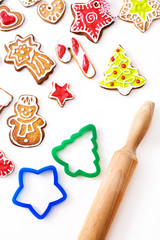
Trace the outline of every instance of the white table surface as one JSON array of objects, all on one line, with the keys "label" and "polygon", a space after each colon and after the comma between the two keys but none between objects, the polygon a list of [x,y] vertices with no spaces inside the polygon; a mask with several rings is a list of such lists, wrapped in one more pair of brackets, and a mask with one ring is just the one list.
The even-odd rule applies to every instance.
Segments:
[{"label": "white table surface", "polygon": [[[107,239],[116,240],[160,240],[159,226],[160,212],[160,131],[160,50],[159,46],[160,32],[160,20],[154,21],[149,30],[143,34],[135,28],[133,24],[127,23],[117,19],[114,24],[104,30],[100,41],[96,44],[89,41],[86,37],[79,35],[73,35],[79,40],[96,69],[97,73],[93,79],[85,78],[74,60],[67,64],[60,63],[56,56],[55,49],[56,42],[64,35],[68,33],[73,19],[69,5],[77,0],[66,1],[66,12],[58,24],[52,25],[45,22],[38,16],[36,10],[37,6],[26,8],[17,0],[4,0],[7,6],[25,14],[25,23],[17,29],[9,32],[0,32],[0,87],[6,90],[13,95],[14,99],[10,106],[4,109],[0,116],[1,120],[0,129],[0,147],[8,157],[15,162],[15,171],[9,177],[0,179],[0,239],[8,239],[26,240],[31,239],[44,240],[76,240],[112,156],[114,152],[122,147],[125,143],[132,120],[136,112],[145,100],[155,101],[156,106],[152,124],[146,136],[137,151],[139,163],[111,228]],[[59,181],[68,194],[67,200],[51,210],[50,214],[43,220],[36,219],[29,210],[18,207],[12,203],[12,197],[18,186],[18,172],[23,167],[28,167],[38,169],[52,164],[56,166],[59,176]],[[62,166],[55,162],[50,154],[52,149],[88,123],[94,124],[97,129],[97,140],[99,149],[101,172],[99,176],[91,179],[82,177],[72,178],[65,174]],[[6,124],[7,118],[14,114],[14,104],[21,94],[32,94],[38,97],[40,107],[39,114],[45,118],[47,122],[44,141],[37,147],[28,149],[16,147],[10,142],[8,134],[10,129]],[[38,85],[27,69],[17,72],[12,64],[7,64],[3,61],[6,54],[4,44],[15,39],[16,33],[24,37],[30,34],[34,35],[36,41],[42,44],[41,50],[53,57],[57,65],[52,75],[43,84]],[[121,44],[132,61],[132,65],[138,68],[141,75],[146,78],[146,85],[138,90],[133,90],[129,96],[122,96],[116,91],[110,91],[99,87],[99,82],[103,77],[103,73],[107,68],[108,61],[118,44]],[[67,102],[63,109],[59,107],[56,101],[48,99],[52,81],[60,83],[70,82],[70,89],[75,94],[75,99]],[[117,13],[123,1],[114,0],[112,5],[116,6]]]}]

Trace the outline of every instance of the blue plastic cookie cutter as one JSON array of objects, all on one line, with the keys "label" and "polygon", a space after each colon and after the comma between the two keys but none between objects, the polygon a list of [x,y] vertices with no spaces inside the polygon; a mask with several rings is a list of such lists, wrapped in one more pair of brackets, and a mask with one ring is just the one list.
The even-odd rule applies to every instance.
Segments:
[{"label": "blue plastic cookie cutter", "polygon": [[[65,200],[66,200],[67,196],[66,192],[65,191],[62,187],[58,182],[58,176],[56,168],[53,166],[48,166],[43,168],[42,168],[38,170],[29,168],[22,168],[19,172],[19,187],[16,191],[12,199],[12,202],[16,205],[24,208],[28,208],[35,217],[39,219],[44,219],[50,211],[52,207],[59,204]],[[40,215],[32,206],[31,204],[28,204],[20,202],[17,200],[20,193],[24,187],[23,180],[23,175],[26,173],[31,173],[39,175],[40,174],[46,171],[51,171],[53,172],[54,180],[53,184],[57,187],[62,194],[62,198],[59,199],[55,201],[51,202],[50,201],[46,210],[45,210],[43,214]]]}]

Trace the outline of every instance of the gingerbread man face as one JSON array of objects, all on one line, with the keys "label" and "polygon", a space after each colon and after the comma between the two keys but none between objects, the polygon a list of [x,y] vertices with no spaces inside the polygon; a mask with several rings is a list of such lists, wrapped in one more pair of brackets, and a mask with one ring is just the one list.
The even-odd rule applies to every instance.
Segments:
[{"label": "gingerbread man face", "polygon": [[20,116],[21,118],[28,119],[32,118],[35,114],[36,114],[37,110],[36,106],[29,106],[21,105],[17,105],[17,112]]}]

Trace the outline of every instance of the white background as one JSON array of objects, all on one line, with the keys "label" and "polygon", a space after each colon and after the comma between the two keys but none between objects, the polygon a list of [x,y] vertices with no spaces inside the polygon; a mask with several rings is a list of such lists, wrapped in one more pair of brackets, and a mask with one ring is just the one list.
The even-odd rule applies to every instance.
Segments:
[{"label": "white background", "polygon": [[[159,46],[160,34],[160,20],[154,21],[148,31],[143,34],[135,28],[133,24],[118,20],[103,31],[102,37],[96,45],[83,36],[73,35],[79,40],[96,69],[97,73],[93,80],[85,78],[74,60],[67,64],[60,63],[55,54],[55,45],[62,36],[69,33],[70,26],[73,20],[69,4],[77,2],[66,0],[66,12],[58,24],[52,25],[43,21],[37,14],[36,10],[37,6],[26,8],[17,0],[4,0],[7,6],[25,14],[25,23],[17,29],[9,32],[0,32],[0,87],[12,94],[14,99],[10,106],[4,109],[0,116],[0,147],[8,157],[15,162],[15,170],[13,174],[5,178],[0,179],[0,238],[22,240],[33,239],[44,240],[76,240],[112,156],[114,152],[122,147],[125,143],[132,120],[136,112],[146,99],[156,102],[155,112],[151,127],[137,151],[139,163],[111,228],[107,239],[118,240],[160,240],[159,226],[160,214],[160,119],[160,50]],[[18,186],[18,172],[23,167],[40,168],[52,164],[57,167],[59,175],[59,181],[68,194],[67,200],[51,210],[50,214],[43,220],[36,219],[29,210],[18,207],[12,203],[12,197]],[[95,124],[97,130],[101,172],[98,177],[91,179],[82,177],[72,178],[65,174],[62,166],[56,163],[51,156],[51,149],[89,123]],[[38,147],[26,149],[14,146],[9,139],[9,128],[6,123],[8,117],[14,114],[14,104],[21,94],[32,94],[38,97],[40,107],[39,114],[45,118],[47,122],[44,141]],[[43,84],[38,85],[28,70],[24,69],[20,72],[15,71],[13,64],[7,64],[3,61],[6,54],[4,44],[15,39],[16,33],[24,37],[30,34],[34,34],[36,41],[42,44],[41,50],[48,54],[55,59],[57,65],[52,75]],[[103,73],[107,68],[108,61],[118,44],[121,44],[132,61],[132,65],[138,68],[141,75],[146,78],[146,85],[139,89],[133,90],[129,96],[122,96],[116,91],[106,90],[98,86],[99,82],[103,77]],[[72,91],[76,99],[66,102],[64,108],[60,108],[56,101],[48,99],[52,81],[60,83],[68,82]],[[117,13],[124,2],[115,0],[112,5]]]}]

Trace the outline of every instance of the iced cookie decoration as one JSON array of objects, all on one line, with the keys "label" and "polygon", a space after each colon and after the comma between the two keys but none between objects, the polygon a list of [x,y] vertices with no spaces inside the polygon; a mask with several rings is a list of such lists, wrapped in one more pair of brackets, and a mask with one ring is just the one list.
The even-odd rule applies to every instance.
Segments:
[{"label": "iced cookie decoration", "polygon": [[7,54],[4,61],[7,63],[13,63],[15,67],[16,70],[18,71],[26,67],[32,75],[38,84],[40,84],[49,77],[50,74],[52,73],[55,66],[55,62],[49,57],[47,55],[40,51],[40,44],[35,42],[34,40],[34,36],[30,35],[24,38],[18,35],[17,35],[14,41],[12,41],[5,45],[5,48],[7,52]]},{"label": "iced cookie decoration", "polygon": [[0,30],[5,31],[9,31],[19,27],[20,26],[21,26],[24,20],[24,16],[20,13],[18,12],[14,12],[12,11],[7,7],[3,5],[1,5],[0,8]]},{"label": "iced cookie decoration", "polygon": [[82,72],[87,78],[92,78],[94,77],[96,73],[95,69],[90,61],[87,56],[85,52],[79,43],[75,38],[68,36],[61,38],[56,47],[56,53],[60,61],[64,63],[67,63],[71,61],[72,57],[74,58]]},{"label": "iced cookie decoration", "polygon": [[145,79],[141,76],[138,73],[137,69],[133,68],[131,65],[131,61],[125,54],[125,53],[124,49],[120,46],[118,46],[114,52],[109,62],[109,67],[107,71],[105,73],[104,79],[100,82],[100,86],[104,88],[111,89],[116,89],[123,95],[128,95],[132,89],[142,87],[145,83]]},{"label": "iced cookie decoration", "polygon": [[41,1],[42,0],[19,0],[22,4],[23,6],[28,7],[32,6]]},{"label": "iced cookie decoration", "polygon": [[37,99],[35,96],[29,95],[23,95],[19,97],[18,101],[15,105],[15,115],[10,117],[7,122],[9,127],[11,127],[11,129],[9,135],[11,142],[15,145],[21,147],[33,147],[39,145],[42,141],[44,137],[44,133],[43,129],[46,125],[46,122],[41,116],[37,115],[37,114],[39,107],[37,103]]},{"label": "iced cookie decoration", "polygon": [[[72,177],[76,177],[80,175],[85,177],[89,177],[90,178],[98,176],[100,172],[99,160],[99,156],[97,151],[98,147],[97,142],[97,134],[95,126],[91,124],[88,125],[82,128],[76,133],[72,135],[69,139],[65,140],[58,146],[53,148],[52,151],[52,155],[55,160],[56,161],[63,166],[64,166],[64,170],[66,174]],[[85,138],[85,143],[83,139],[83,142],[78,142],[78,150],[76,153],[75,149],[75,145],[71,150],[70,146],[80,140],[86,136],[90,138]],[[66,154],[62,155],[65,150]],[[88,144],[86,140],[90,140],[88,142]],[[83,145],[84,149],[81,149]],[[71,156],[70,153],[74,153]],[[90,154],[88,154],[88,149],[89,151]],[[91,135],[86,135],[89,134]],[[89,165],[89,170],[88,168]]]},{"label": "iced cookie decoration", "polygon": [[108,26],[115,21],[114,20],[107,12],[107,10],[104,6],[104,4],[105,0],[104,1],[98,0],[92,0],[85,4],[84,3],[80,4],[72,4],[71,7],[74,18],[70,31],[77,34],[83,34],[91,41],[95,43],[98,42],[102,32],[102,29]]},{"label": "iced cookie decoration", "polygon": [[43,2],[39,4],[37,8],[38,15],[45,21],[49,23],[53,24],[59,21],[63,15],[65,11],[65,2],[62,0],[56,0],[51,2],[41,1]]},{"label": "iced cookie decoration", "polygon": [[57,101],[61,108],[62,107],[63,107],[66,101],[69,100],[73,99],[74,97],[70,90],[69,89],[69,84],[67,83],[62,86],[58,85],[57,83],[53,82],[52,85],[52,90],[49,95],[48,97],[51,99],[53,99],[57,100]]},{"label": "iced cookie decoration", "polygon": [[0,88],[0,113],[1,111],[4,107],[6,107],[11,103],[13,98],[12,95],[11,95],[7,92],[4,90]]},{"label": "iced cookie decoration", "polygon": [[160,3],[156,0],[124,0],[124,4],[120,12],[119,17],[122,20],[129,22],[133,22],[136,27],[142,32],[145,32],[150,26],[153,21],[160,18]]},{"label": "iced cookie decoration", "polygon": [[5,177],[12,173],[14,169],[14,163],[10,160],[6,158],[4,153],[0,150],[0,177]]}]

